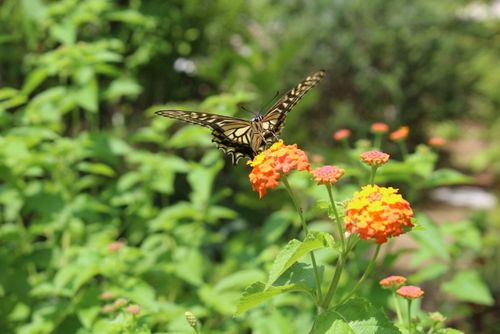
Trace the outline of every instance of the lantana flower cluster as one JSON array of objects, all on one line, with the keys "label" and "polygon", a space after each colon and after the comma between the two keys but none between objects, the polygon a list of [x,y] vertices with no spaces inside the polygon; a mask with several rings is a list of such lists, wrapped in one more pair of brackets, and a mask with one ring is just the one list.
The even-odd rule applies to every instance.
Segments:
[{"label": "lantana flower cluster", "polygon": [[345,223],[347,231],[351,233],[357,233],[361,239],[368,240],[375,240],[377,244],[382,244],[386,242],[388,238],[398,236],[405,232],[404,227],[413,227],[412,221],[413,213],[409,203],[398,193],[398,190],[391,187],[380,187],[376,185],[368,185],[361,188],[361,191],[355,193],[352,199],[348,203],[346,209]]},{"label": "lantana flower cluster", "polygon": [[260,198],[264,197],[269,189],[274,189],[279,185],[279,181],[282,175],[286,174],[293,170],[310,170],[310,164],[304,151],[300,150],[296,144],[292,145],[284,145],[283,141],[279,140],[268,149],[259,154],[252,160],[247,163],[253,167],[249,177],[253,190],[258,192]]}]

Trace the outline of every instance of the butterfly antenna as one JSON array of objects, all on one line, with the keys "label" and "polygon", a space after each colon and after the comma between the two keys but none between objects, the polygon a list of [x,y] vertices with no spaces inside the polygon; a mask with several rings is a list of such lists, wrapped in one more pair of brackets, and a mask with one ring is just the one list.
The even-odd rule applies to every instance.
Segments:
[{"label": "butterfly antenna", "polygon": [[239,105],[240,109],[251,114],[252,114],[253,117],[259,116],[256,113],[250,110],[248,110],[245,106],[241,105],[240,106]]},{"label": "butterfly antenna", "polygon": [[280,96],[280,92],[278,91],[277,90],[275,94],[268,102],[267,101],[264,105],[262,109],[262,111],[266,111],[271,104],[272,103]]}]

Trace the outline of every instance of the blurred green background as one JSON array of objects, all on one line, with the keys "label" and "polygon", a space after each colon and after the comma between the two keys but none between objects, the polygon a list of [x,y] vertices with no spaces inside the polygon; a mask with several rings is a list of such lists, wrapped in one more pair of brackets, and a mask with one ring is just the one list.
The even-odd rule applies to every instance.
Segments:
[{"label": "blurred green background", "polygon": [[[214,147],[208,130],[152,115],[159,108],[181,108],[251,118],[239,106],[261,112],[277,90],[283,92],[322,67],[328,74],[289,114],[283,137],[328,163],[341,164],[349,159],[330,136],[342,126],[353,130],[352,142],[368,136],[371,123],[382,120],[391,126],[410,125],[410,150],[434,135],[449,139],[436,165],[455,168],[471,176],[471,183],[493,195],[499,191],[500,117],[500,13],[497,1],[435,0],[350,0],[285,1],[113,0],[2,0],[0,7],[0,333],[80,333],[149,332],[191,333],[183,313],[191,309],[209,333],[307,333],[314,314],[314,306],[300,295],[289,295],[234,319],[232,315],[242,290],[256,280],[262,280],[279,247],[297,234],[298,222],[282,189],[274,191],[261,201],[248,184],[249,166],[234,166]],[[442,311],[454,327],[469,333],[495,333],[500,289],[498,278],[500,210],[492,204],[477,209],[439,206],[427,189],[419,189],[410,199],[424,221],[434,221],[439,228],[427,227],[436,242],[429,246],[424,238],[413,240],[413,251],[397,248],[385,268],[394,268],[398,256],[411,252],[416,258],[409,267],[381,270],[373,277],[398,270],[415,273],[413,280],[431,291],[423,309]],[[141,316],[103,312],[103,291],[141,306]],[[294,181],[312,201],[317,195],[310,181],[299,177]],[[383,306],[388,302],[368,286],[364,292]],[[317,211],[309,219],[320,229],[325,219]],[[407,190],[415,186],[410,180],[393,184]],[[383,149],[399,157],[396,145],[387,144]],[[450,275],[466,268],[475,270],[458,277]],[[464,285],[473,284],[468,294],[457,293]],[[424,272],[422,263],[440,264]],[[343,200],[354,189],[346,185]]]}]

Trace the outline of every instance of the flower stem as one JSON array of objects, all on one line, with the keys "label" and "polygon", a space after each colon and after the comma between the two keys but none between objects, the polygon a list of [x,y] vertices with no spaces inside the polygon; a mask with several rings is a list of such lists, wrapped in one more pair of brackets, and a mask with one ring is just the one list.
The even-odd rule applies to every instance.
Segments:
[{"label": "flower stem", "polygon": [[[300,218],[301,223],[305,233],[307,235],[309,231],[306,224],[302,208],[300,207],[296,198],[289,183],[286,175],[283,175],[282,180],[283,178],[283,183],[289,194]],[[308,254],[310,254],[312,264],[316,281],[318,302],[319,302],[323,299],[322,294],[321,286],[321,282],[315,256],[313,250]]]},{"label": "flower stem", "polygon": [[324,300],[323,299],[322,306],[325,310],[326,309],[328,308],[334,295],[337,288],[340,277],[343,269],[344,263],[344,253],[341,253],[338,258],[335,271],[334,276],[331,283]]},{"label": "flower stem", "polygon": [[393,299],[395,306],[398,319],[398,322],[401,323],[403,322],[403,318],[401,312],[400,306],[394,289],[393,288],[392,293]]},{"label": "flower stem", "polygon": [[354,287],[342,300],[339,304],[341,304],[349,299],[356,291],[359,287],[364,281],[371,272],[372,270],[381,247],[381,245],[377,245],[376,249],[365,271],[360,279]]},{"label": "flower stem", "polygon": [[344,253],[346,252],[345,241],[345,237],[343,232],[342,225],[333,197],[332,190],[332,188],[330,184],[326,184],[326,186],[328,193],[330,201],[335,218],[336,224],[338,229],[339,237],[341,242],[342,252]]},{"label": "flower stem", "polygon": [[408,299],[408,311],[407,309],[408,317],[408,334],[412,334],[411,317],[411,304],[412,300],[410,299]]},{"label": "flower stem", "polygon": [[376,171],[378,167],[379,166],[373,166],[371,167],[370,180],[370,184],[373,185],[374,185],[374,182]]},{"label": "flower stem", "polygon": [[382,137],[382,134],[379,133],[375,134],[375,136],[374,145],[373,145],[375,149],[380,150]]}]

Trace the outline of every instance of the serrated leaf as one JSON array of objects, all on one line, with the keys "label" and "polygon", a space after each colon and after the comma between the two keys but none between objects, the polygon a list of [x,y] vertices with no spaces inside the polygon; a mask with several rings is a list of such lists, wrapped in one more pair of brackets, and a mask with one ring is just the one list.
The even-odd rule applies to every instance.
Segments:
[{"label": "serrated leaf", "polygon": [[334,243],[333,237],[329,234],[324,232],[310,232],[303,242],[295,239],[291,240],[286,246],[278,255],[275,260],[271,269],[268,281],[266,286],[268,287],[272,285],[281,275],[304,255],[316,249],[329,247],[333,247]]},{"label": "serrated leaf", "polygon": [[360,298],[353,298],[337,308],[322,313],[317,319],[311,332],[313,334],[376,334],[380,333],[389,334],[402,334],[387,317],[387,316],[374,306],[367,300]]},{"label": "serrated leaf", "polygon": [[237,308],[235,315],[236,316],[240,315],[250,309],[276,296],[289,291],[305,291],[301,286],[294,284],[276,287],[273,286],[266,289],[266,285],[262,282],[256,282],[246,289],[242,295],[238,303]]}]

